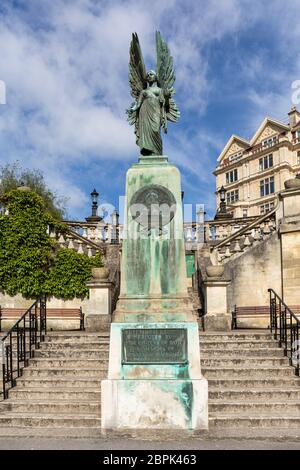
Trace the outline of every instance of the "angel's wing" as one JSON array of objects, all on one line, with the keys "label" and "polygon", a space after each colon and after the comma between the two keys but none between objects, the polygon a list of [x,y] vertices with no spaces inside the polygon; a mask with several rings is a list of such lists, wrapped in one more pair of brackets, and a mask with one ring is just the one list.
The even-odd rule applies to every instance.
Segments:
[{"label": "angel's wing", "polygon": [[163,89],[164,93],[169,95],[169,98],[166,103],[166,113],[167,119],[175,123],[179,117],[180,113],[174,100],[172,97],[175,91],[173,87],[175,80],[175,75],[173,65],[173,59],[171,55],[167,44],[161,36],[160,32],[158,30],[156,33],[156,43],[157,59],[156,72],[158,80],[158,85]]},{"label": "angel's wing", "polygon": [[159,31],[156,31],[156,44],[157,60],[156,71],[159,85],[161,88],[170,90],[172,88],[175,81],[175,75],[173,67],[173,59],[169,51],[167,44],[163,39]]},{"label": "angel's wing", "polygon": [[141,50],[138,37],[136,33],[133,33],[130,48],[129,74],[129,81],[131,89],[131,95],[137,100],[142,90],[147,87],[146,76],[146,72]]}]

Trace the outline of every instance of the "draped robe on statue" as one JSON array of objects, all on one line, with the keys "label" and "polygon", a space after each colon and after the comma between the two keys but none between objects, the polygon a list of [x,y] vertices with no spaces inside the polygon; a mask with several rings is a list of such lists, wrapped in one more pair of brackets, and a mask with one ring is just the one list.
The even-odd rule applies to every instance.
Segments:
[{"label": "draped robe on statue", "polygon": [[158,88],[154,90],[148,88],[142,92],[141,100],[142,100],[139,112],[137,127],[137,143],[141,150],[142,155],[151,153],[155,155],[162,155],[162,141],[160,133],[160,128],[162,120],[162,113],[164,102],[164,98],[162,90]]}]

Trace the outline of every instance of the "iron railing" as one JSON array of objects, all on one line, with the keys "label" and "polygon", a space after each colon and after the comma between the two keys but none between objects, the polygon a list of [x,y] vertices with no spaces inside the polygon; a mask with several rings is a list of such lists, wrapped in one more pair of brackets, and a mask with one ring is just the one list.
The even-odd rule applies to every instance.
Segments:
[{"label": "iron railing", "polygon": [[8,390],[16,385],[16,379],[22,375],[22,369],[28,365],[28,360],[34,356],[34,350],[39,348],[40,343],[44,341],[47,330],[46,297],[40,297],[30,307],[1,340],[1,346],[0,351],[2,363],[3,385],[3,399],[8,398]]},{"label": "iron railing", "polygon": [[273,289],[268,289],[270,297],[270,324],[271,332],[274,333],[274,339],[279,341],[279,345],[284,348],[284,353],[289,359],[291,366],[295,367],[295,371],[296,375],[300,376],[300,343],[299,339],[300,335],[300,320],[278,295],[276,293]]}]

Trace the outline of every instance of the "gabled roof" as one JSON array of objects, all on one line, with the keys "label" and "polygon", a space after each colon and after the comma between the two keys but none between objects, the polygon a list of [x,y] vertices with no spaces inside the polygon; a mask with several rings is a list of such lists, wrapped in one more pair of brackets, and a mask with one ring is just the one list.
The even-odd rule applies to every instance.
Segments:
[{"label": "gabled roof", "polygon": [[236,142],[241,144],[246,148],[250,147],[250,143],[246,140],[238,136],[233,134],[228,141],[220,154],[217,160],[218,161],[220,162],[226,154],[233,143]]},{"label": "gabled roof", "polygon": [[269,117],[266,117],[262,122],[261,124],[253,136],[250,142],[251,146],[253,146],[258,138],[268,124],[272,124],[275,125],[275,126],[287,131],[290,130],[289,126],[279,121],[273,119]]}]

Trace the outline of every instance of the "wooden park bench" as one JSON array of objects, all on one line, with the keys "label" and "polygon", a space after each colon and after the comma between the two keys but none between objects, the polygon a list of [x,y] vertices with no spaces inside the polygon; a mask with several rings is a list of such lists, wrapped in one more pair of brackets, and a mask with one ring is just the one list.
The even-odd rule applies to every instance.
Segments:
[{"label": "wooden park bench", "polygon": [[[46,310],[47,314],[47,320],[79,320],[79,330],[84,330],[84,314],[81,307],[79,308],[48,308],[48,306]],[[2,320],[14,320],[16,321],[25,313],[26,309],[24,308],[15,308],[1,307],[0,305],[0,333],[2,330]]]},{"label": "wooden park bench", "polygon": [[[237,322],[238,318],[247,318],[251,319],[256,318],[263,318],[261,317],[270,318],[270,309],[269,305],[267,306],[255,306],[239,307],[235,305],[232,314],[232,323],[231,325],[232,329],[238,329]],[[290,305],[289,308],[294,314],[300,318],[300,305]]]},{"label": "wooden park bench", "polygon": [[268,306],[255,306],[239,307],[235,305],[233,310],[232,313],[232,319],[231,328],[234,329],[238,329],[238,319],[241,318],[247,318],[252,319],[257,318],[261,319],[262,317],[269,318],[270,316],[270,307]]}]

